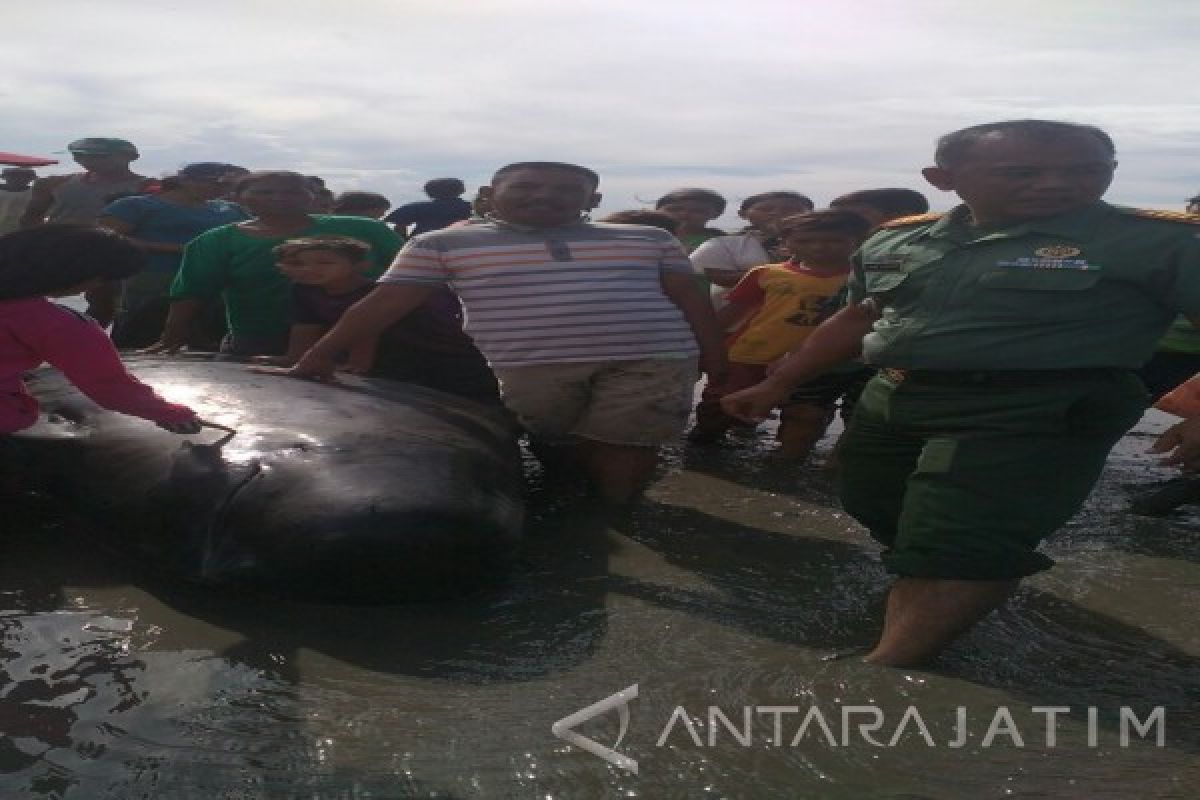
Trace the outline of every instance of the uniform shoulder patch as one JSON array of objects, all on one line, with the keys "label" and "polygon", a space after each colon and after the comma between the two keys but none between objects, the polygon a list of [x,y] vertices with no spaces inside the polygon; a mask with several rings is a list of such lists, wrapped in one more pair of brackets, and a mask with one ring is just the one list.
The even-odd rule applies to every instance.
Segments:
[{"label": "uniform shoulder patch", "polygon": [[1171,222],[1175,222],[1200,226],[1200,215],[1168,210],[1148,209],[1125,207],[1116,207],[1119,212],[1137,217]]},{"label": "uniform shoulder patch", "polygon": [[925,213],[927,214],[914,215],[897,218],[884,223],[879,226],[880,229],[886,229],[911,226],[935,222],[946,215],[942,213]]}]

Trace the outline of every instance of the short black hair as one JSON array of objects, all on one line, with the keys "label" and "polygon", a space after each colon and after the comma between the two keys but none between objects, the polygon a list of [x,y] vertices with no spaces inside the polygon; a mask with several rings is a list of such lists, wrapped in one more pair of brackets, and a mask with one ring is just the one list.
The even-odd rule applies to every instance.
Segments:
[{"label": "short black hair", "polygon": [[356,264],[368,259],[372,249],[369,243],[352,237],[336,235],[319,236],[301,237],[289,239],[272,248],[273,255],[279,258],[302,252],[315,251],[329,251],[344,256]]},{"label": "short black hair", "polygon": [[390,200],[381,194],[363,191],[347,191],[337,195],[334,206],[334,212],[338,213],[379,208],[388,209],[391,205]]},{"label": "short black hair", "polygon": [[873,226],[865,217],[851,211],[841,210],[824,210],[792,215],[784,218],[777,223],[777,233],[782,238],[794,232],[817,232],[843,236],[858,241],[865,239]]},{"label": "short black hair", "polygon": [[743,213],[754,205],[767,200],[786,199],[794,200],[801,203],[806,204],[809,210],[814,209],[814,202],[807,196],[798,192],[787,190],[777,190],[756,194],[745,198],[741,203],[739,207],[739,214]]},{"label": "short black hair", "polygon": [[609,214],[599,221],[608,223],[642,225],[661,228],[673,234],[677,231],[679,223],[675,218],[664,212],[644,209],[617,211]]},{"label": "short black hair", "polygon": [[1186,200],[1186,205],[1190,206],[1194,204],[1200,204],[1200,194],[1198,194]]},{"label": "short black hair", "polygon": [[48,295],[63,292],[91,279],[121,280],[135,274],[146,267],[146,255],[127,238],[110,230],[76,223],[54,223],[18,231],[0,237],[0,299],[15,299]]},{"label": "short black hair", "polygon": [[492,176],[491,183],[495,184],[501,177],[509,173],[525,169],[554,169],[574,172],[585,176],[595,189],[599,184],[599,175],[593,170],[578,165],[562,162],[530,161],[512,163],[499,168]]},{"label": "short black hair", "polygon": [[1067,136],[1086,135],[1098,140],[1111,156],[1115,157],[1115,144],[1106,132],[1095,126],[1067,122],[1035,119],[1018,119],[982,124],[966,128],[943,135],[938,140],[935,152],[935,162],[938,167],[951,168],[961,163],[971,148],[981,140],[994,134],[1012,134],[1040,141],[1053,141]]},{"label": "short black hair", "polygon": [[676,202],[687,200],[697,201],[708,205],[713,208],[718,216],[725,211],[727,204],[726,199],[716,191],[702,188],[688,188],[675,189],[656,199],[655,208],[659,209],[666,205]]},{"label": "short black hair", "polygon": [[279,170],[268,170],[264,171],[253,171],[239,177],[233,184],[232,191],[235,196],[241,194],[251,185],[260,181],[277,179],[291,181],[301,184],[308,192],[314,192],[313,185],[309,177],[293,171]]},{"label": "short black hair", "polygon": [[871,207],[886,215],[898,217],[923,214],[929,211],[929,202],[923,194],[914,190],[901,188],[881,188],[856,191],[841,196],[830,202],[830,208],[837,208],[858,205]]},{"label": "short black hair", "polygon": [[423,190],[431,199],[447,199],[460,196],[465,193],[466,189],[464,182],[457,178],[440,178],[427,181],[423,186]]}]

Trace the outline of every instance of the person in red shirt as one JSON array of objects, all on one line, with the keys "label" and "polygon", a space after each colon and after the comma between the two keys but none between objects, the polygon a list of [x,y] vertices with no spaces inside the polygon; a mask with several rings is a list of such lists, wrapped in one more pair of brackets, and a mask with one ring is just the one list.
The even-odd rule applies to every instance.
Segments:
[{"label": "person in red shirt", "polygon": [[143,269],[145,255],[122,235],[83,224],[47,224],[0,237],[0,436],[32,426],[38,419],[38,404],[22,380],[24,373],[46,362],[58,368],[81,391],[103,408],[151,420],[172,433],[191,434],[199,431],[202,423],[191,408],[167,402],[126,370],[108,336],[91,318],[46,299],[79,294],[108,281],[124,279]]}]

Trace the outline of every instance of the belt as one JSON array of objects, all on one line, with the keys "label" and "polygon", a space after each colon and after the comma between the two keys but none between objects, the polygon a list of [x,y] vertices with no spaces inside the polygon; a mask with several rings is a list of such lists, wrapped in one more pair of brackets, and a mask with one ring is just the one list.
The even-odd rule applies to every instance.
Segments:
[{"label": "belt", "polygon": [[1130,371],[1122,368],[1080,368],[1033,370],[935,370],[886,368],[879,369],[881,374],[894,384],[908,383],[925,385],[1015,387],[1107,378]]}]

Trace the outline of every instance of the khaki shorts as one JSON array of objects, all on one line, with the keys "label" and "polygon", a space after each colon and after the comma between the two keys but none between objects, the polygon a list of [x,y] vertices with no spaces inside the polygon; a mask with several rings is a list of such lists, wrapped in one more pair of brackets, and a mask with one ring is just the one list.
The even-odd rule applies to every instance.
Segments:
[{"label": "khaki shorts", "polygon": [[648,359],[493,368],[500,383],[503,401],[532,435],[552,442],[574,436],[616,445],[657,446],[678,439],[687,424],[699,371],[694,358],[671,359]]}]

